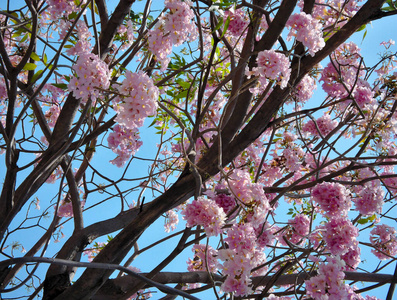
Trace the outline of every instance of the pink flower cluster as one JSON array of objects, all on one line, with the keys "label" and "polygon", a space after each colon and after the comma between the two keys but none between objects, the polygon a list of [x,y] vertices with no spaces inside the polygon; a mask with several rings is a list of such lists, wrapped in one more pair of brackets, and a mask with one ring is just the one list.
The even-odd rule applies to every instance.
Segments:
[{"label": "pink flower cluster", "polygon": [[192,21],[194,14],[187,3],[177,0],[165,0],[165,7],[170,10],[161,18],[153,29],[149,31],[148,42],[148,48],[156,57],[161,64],[162,70],[166,70],[169,60],[168,55],[171,54],[173,45],[178,46],[185,42],[190,35],[192,39],[196,29]]},{"label": "pink flower cluster", "polygon": [[[90,53],[92,49],[92,45],[91,44],[90,39],[92,36],[85,22],[81,20],[79,20],[73,30],[74,35],[76,35],[77,39],[76,43],[72,45],[68,45],[69,47],[66,51],[66,53],[70,56],[80,55],[83,53]],[[63,31],[65,35],[70,29],[71,25],[69,21],[61,21],[61,26],[63,26]]]},{"label": "pink flower cluster", "polygon": [[328,135],[333,129],[335,129],[338,124],[337,120],[332,120],[329,114],[324,114],[323,116],[314,121],[315,120],[310,120],[302,127],[302,131],[306,133],[309,133],[315,136],[320,136],[319,132],[324,137]]},{"label": "pink flower cluster", "polygon": [[182,211],[183,219],[187,221],[187,226],[190,227],[200,225],[204,227],[205,233],[209,236],[216,236],[223,232],[223,227],[225,223],[226,215],[223,209],[211,200],[203,197],[199,197],[191,203],[187,204],[186,208]]},{"label": "pink flower cluster", "polygon": [[303,104],[309,100],[312,96],[314,91],[317,87],[316,85],[316,81],[310,76],[306,74],[295,88],[294,90],[295,98],[298,103]]},{"label": "pink flower cluster", "polygon": [[[69,201],[62,200],[59,205],[58,207],[57,216],[62,217],[73,217],[73,208],[72,203],[73,202]],[[85,201],[81,201],[80,204],[82,209],[83,209],[85,205]],[[56,208],[56,206],[53,207]]]},{"label": "pink flower cluster", "polygon": [[[229,184],[232,194],[237,197],[237,201],[243,202],[244,206],[243,213],[245,213],[244,218],[248,221],[254,226],[258,226],[263,223],[265,219],[267,214],[271,208],[268,200],[264,192],[262,184],[258,183],[253,183],[249,173],[244,170],[237,169],[230,175],[230,179]],[[250,209],[247,210],[248,206]]]},{"label": "pink flower cluster", "polygon": [[52,105],[49,110],[45,113],[45,117],[50,127],[54,127],[60,113],[60,107],[57,105]]},{"label": "pink flower cluster", "polygon": [[374,98],[374,93],[369,87],[363,86],[360,86],[356,87],[353,93],[353,96],[356,102],[359,106],[361,108],[365,108],[363,107],[367,104],[373,104],[377,101]]},{"label": "pink flower cluster", "polygon": [[271,245],[275,239],[276,238],[275,233],[279,228],[276,226],[272,226],[267,222],[265,222],[265,223],[255,228],[255,233],[257,237],[256,241],[259,248],[264,248],[268,245]]},{"label": "pink flower cluster", "polygon": [[93,103],[100,96],[101,90],[105,90],[109,87],[110,81],[109,82],[110,73],[108,67],[104,61],[100,60],[98,56],[90,53],[82,53],[78,58],[76,64],[71,68],[75,71],[76,76],[71,79],[68,85],[68,88],[73,94],[76,98],[81,99],[85,102],[91,97]]},{"label": "pink flower cluster", "polygon": [[164,227],[166,232],[169,232],[175,230],[177,225],[179,222],[178,214],[173,210],[168,210],[170,211],[166,212],[166,218]]},{"label": "pink flower cluster", "polygon": [[[73,12],[77,10],[77,5],[76,7],[75,1],[67,0],[46,0],[46,1],[49,6],[49,10],[48,12],[54,21],[55,20],[61,17],[66,17]],[[87,1],[83,0],[82,2],[84,3]]]},{"label": "pink flower cluster", "polygon": [[289,19],[286,24],[287,27],[292,28],[288,35],[287,40],[290,40],[293,35],[297,40],[301,42],[306,47],[307,47],[311,56],[314,56],[315,53],[320,50],[325,46],[325,42],[323,38],[323,34],[321,28],[322,26],[320,22],[312,17],[311,15],[303,12],[293,14]]},{"label": "pink flower cluster", "polygon": [[124,126],[118,124],[114,126],[113,131],[109,135],[107,140],[108,144],[112,151],[118,155],[116,158],[110,161],[113,164],[121,168],[125,163],[131,156],[135,154],[142,144],[139,134],[136,129],[129,129]]},{"label": "pink flower cluster", "polygon": [[278,53],[274,50],[265,50],[260,52],[259,53],[257,59],[257,67],[254,71],[256,75],[263,79],[265,78],[279,82],[281,88],[285,88],[289,80],[291,71],[290,67],[290,63],[288,57],[281,53]]},{"label": "pink flower cluster", "polygon": [[336,183],[324,182],[316,185],[312,190],[311,196],[314,202],[316,202],[324,212],[324,215],[328,217],[335,217],[346,216],[351,206],[351,203],[348,191],[346,189],[342,184]]},{"label": "pink flower cluster", "polygon": [[[252,292],[250,287],[251,281],[250,277],[252,269],[266,262],[266,256],[261,250],[257,248],[255,231],[250,224],[234,224],[228,231],[225,240],[229,248],[218,250],[219,259],[223,261],[222,273],[227,276],[221,288],[224,292],[232,292],[237,296],[241,296],[246,295]],[[258,272],[258,275],[266,271],[262,270]]]},{"label": "pink flower cluster", "polygon": [[124,126],[129,129],[135,129],[142,126],[145,118],[156,113],[157,105],[157,101],[159,94],[158,88],[154,85],[153,81],[145,72],[141,71],[134,73],[127,71],[124,79],[121,85],[117,87],[117,92],[120,94],[114,99],[115,109],[118,114],[116,120],[119,124]]},{"label": "pink flower cluster", "polygon": [[327,258],[327,264],[321,262],[318,269],[318,275],[311,278],[305,281],[307,295],[314,299],[357,299],[358,295],[355,294],[352,288],[348,285],[344,283],[344,279],[345,275],[343,271],[345,264],[339,257],[331,257],[333,256]]},{"label": "pink flower cluster", "polygon": [[346,97],[356,84],[362,85],[360,78],[357,82],[357,74],[363,75],[363,70],[358,70],[360,57],[360,50],[357,45],[352,42],[343,44],[336,49],[331,56],[333,62],[331,62],[322,70],[320,81],[323,81],[322,87],[325,92],[332,97]]},{"label": "pink flower cluster", "polygon": [[233,210],[236,206],[236,201],[234,198],[234,197],[221,193],[220,193],[216,195],[214,199],[215,203],[223,209],[226,214],[227,214]]},{"label": "pink flower cluster", "polygon": [[376,213],[381,213],[384,202],[384,192],[381,186],[373,184],[371,183],[367,184],[360,189],[357,193],[357,197],[353,199],[355,206],[356,210],[361,214],[365,216],[370,216]]},{"label": "pink flower cluster", "polygon": [[288,220],[288,225],[289,223],[288,229],[285,231],[281,232],[279,240],[281,244],[286,245],[288,244],[284,241],[283,236],[292,243],[298,245],[303,243],[305,239],[305,238],[309,233],[310,220],[307,216],[303,214],[300,214],[295,216],[295,218]]},{"label": "pink flower cluster", "polygon": [[376,248],[370,251],[377,256],[380,260],[390,259],[397,255],[397,230],[391,226],[384,224],[376,225],[374,229],[369,233],[371,234],[370,238],[371,244]]},{"label": "pink flower cluster", "polygon": [[249,20],[246,15],[246,14],[247,13],[240,9],[238,9],[233,12],[229,10],[225,12],[224,18],[225,22],[227,18],[230,18],[230,20],[228,28],[227,27],[227,32],[232,35],[238,37],[242,35],[244,31],[246,31],[247,27],[249,23]]},{"label": "pink flower cluster", "polygon": [[357,246],[357,241],[356,239],[359,233],[358,228],[353,225],[351,221],[343,217],[335,217],[328,221],[324,226],[324,239],[327,244],[327,249],[334,255],[343,255],[347,253],[351,249],[355,249]]},{"label": "pink flower cluster", "polygon": [[192,272],[199,271],[206,271],[214,273],[218,271],[217,251],[210,246],[201,244],[197,244],[192,247],[194,254],[193,260],[191,259],[187,260],[188,267],[188,271]]}]

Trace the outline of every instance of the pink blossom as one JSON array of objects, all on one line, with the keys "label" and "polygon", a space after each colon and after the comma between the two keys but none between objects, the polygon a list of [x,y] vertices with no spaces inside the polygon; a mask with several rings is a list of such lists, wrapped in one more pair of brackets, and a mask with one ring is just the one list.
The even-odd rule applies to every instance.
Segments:
[{"label": "pink blossom", "polygon": [[344,262],[338,257],[334,257],[330,256],[332,257],[327,257],[327,263],[320,263],[318,270],[318,275],[315,276],[305,281],[307,295],[317,300],[334,299],[357,299],[357,296],[349,285],[345,284],[343,280],[345,276],[343,270],[345,266]]},{"label": "pink blossom", "polygon": [[[48,12],[51,16],[53,20],[55,20],[62,17],[66,17],[73,12],[77,10],[77,7],[74,1],[66,0],[46,0],[46,1],[49,6],[49,10]],[[85,0],[81,2],[84,4],[86,2]]]},{"label": "pink blossom", "polygon": [[397,255],[397,238],[396,233],[397,233],[396,229],[390,226],[385,224],[375,225],[375,227],[370,233],[370,240],[375,249],[370,251],[377,256],[380,260],[390,259],[396,255]]},{"label": "pink blossom", "polygon": [[298,244],[298,245],[303,243],[305,238],[309,233],[310,220],[306,215],[302,214],[298,214],[295,218],[291,219],[288,220],[289,228],[285,231],[281,232],[279,240],[283,245],[287,245],[287,244],[282,237],[283,236],[292,243],[294,244]]},{"label": "pink blossom", "polygon": [[221,193],[220,193],[216,195],[214,199],[217,205],[221,207],[224,211],[227,214],[233,210],[236,206],[236,200],[232,197],[228,195]]},{"label": "pink blossom", "polygon": [[256,244],[256,236],[254,230],[250,224],[234,224],[227,232],[227,237],[223,240],[228,243],[229,248],[234,250],[238,253],[254,251]]},{"label": "pink blossom", "polygon": [[292,36],[293,36],[305,46],[307,47],[311,56],[314,56],[315,53],[320,50],[325,46],[325,42],[323,38],[323,34],[321,30],[321,25],[319,21],[315,19],[310,15],[303,12],[294,14],[287,20],[286,26],[291,28],[291,31],[289,32],[287,40],[290,40]]},{"label": "pink blossom", "polygon": [[228,18],[230,18],[229,26],[228,26],[227,30],[231,35],[236,36],[238,37],[242,35],[244,31],[246,31],[247,27],[249,23],[249,19],[247,17],[247,13],[240,9],[238,9],[233,12],[229,10],[225,12],[224,19],[225,20]]},{"label": "pink blossom", "polygon": [[[70,201],[65,201],[65,199],[63,199],[60,203],[58,207],[57,216],[62,217],[73,217],[73,209],[72,202]],[[81,208],[84,208],[85,204],[85,201],[80,201]],[[53,207],[56,208],[56,206]]]},{"label": "pink blossom", "polygon": [[170,211],[166,212],[166,217],[164,227],[166,232],[169,232],[175,230],[177,225],[179,222],[178,214],[173,210],[168,210]]},{"label": "pink blossom", "polygon": [[49,110],[45,113],[45,118],[47,119],[49,127],[54,127],[60,113],[60,109],[58,105],[52,105]]},{"label": "pink blossom", "polygon": [[395,44],[395,41],[391,39],[388,39],[390,40],[386,42],[386,41],[381,42],[380,45],[382,45],[387,49],[388,49],[393,45]]},{"label": "pink blossom", "polygon": [[306,74],[295,88],[294,90],[295,96],[297,102],[302,104],[308,101],[312,96],[314,91],[317,87],[316,82],[311,76],[307,75]]},{"label": "pink blossom", "polygon": [[188,271],[192,272],[199,271],[206,271],[214,273],[217,272],[218,266],[217,255],[217,251],[210,246],[201,244],[197,244],[192,247],[194,254],[193,259],[189,259],[187,263],[188,265]]},{"label": "pink blossom", "polygon": [[200,197],[191,203],[187,204],[186,208],[182,212],[183,217],[187,222],[187,226],[190,227],[194,226],[199,225],[203,226],[207,236],[216,236],[223,232],[223,227],[225,223],[226,215],[222,208],[215,203],[211,200],[201,197]]},{"label": "pink blossom", "polygon": [[[266,196],[264,192],[262,184],[258,183],[253,183],[249,173],[246,171],[237,169],[230,175],[230,179],[229,184],[232,194],[237,197],[237,201],[240,201],[244,203],[244,208],[243,213],[245,214],[245,218],[254,226],[258,226],[258,225],[263,223],[266,216],[270,209],[269,201]],[[247,210],[248,206],[252,209]]]},{"label": "pink blossom", "polygon": [[[228,276],[220,288],[225,292],[234,292],[236,296],[248,295],[252,291],[250,287],[251,281],[250,277],[252,269],[265,263],[266,261],[266,255],[257,246],[255,232],[250,224],[234,224],[227,232],[227,237],[224,241],[228,244],[228,249],[224,249],[218,250],[218,258],[224,262],[221,268],[224,275]],[[263,275],[267,268],[262,268],[255,272],[255,275]]]},{"label": "pink blossom", "polygon": [[325,230],[324,235],[324,239],[327,244],[327,249],[334,255],[343,255],[347,253],[350,248],[355,247],[357,241],[356,239],[359,233],[357,228],[352,224],[350,220],[342,217],[335,217],[330,220],[325,224],[324,228]]},{"label": "pink blossom", "polygon": [[338,183],[334,183],[324,182],[315,186],[312,190],[311,196],[314,202],[316,202],[324,212],[324,215],[330,217],[335,217],[346,216],[351,206],[350,196],[348,192],[344,186]]},{"label": "pink blossom", "polygon": [[171,54],[173,45],[179,46],[189,38],[194,39],[196,35],[196,28],[193,23],[194,13],[186,2],[175,0],[166,0],[164,4],[169,11],[163,16],[160,19],[154,28],[149,31],[148,40],[148,48],[156,57],[161,64],[162,70],[166,69],[169,62],[168,56]]},{"label": "pink blossom", "polygon": [[98,98],[102,90],[108,88],[110,83],[109,79],[110,75],[108,67],[98,56],[90,53],[84,53],[79,56],[76,63],[72,68],[75,72],[76,76],[71,79],[68,85],[68,89],[72,92],[75,97],[81,99],[85,102],[90,98],[94,101]]},{"label": "pink blossom", "polygon": [[337,120],[332,120],[329,114],[324,114],[323,116],[314,121],[315,120],[310,120],[302,127],[302,131],[306,133],[309,133],[315,136],[320,136],[320,132],[323,137],[324,137],[328,135],[338,124]]},{"label": "pink blossom", "polygon": [[384,196],[384,190],[379,186],[374,186],[371,184],[367,184],[362,187],[357,193],[357,197],[353,199],[355,206],[356,210],[361,214],[365,216],[370,216],[376,213],[381,213],[384,202],[383,200]]},{"label": "pink blossom", "polygon": [[51,175],[47,178],[46,183],[52,184],[54,183],[63,176],[63,172],[61,167],[59,165],[51,174]]},{"label": "pink blossom", "polygon": [[263,248],[264,248],[268,245],[271,245],[275,239],[276,238],[274,234],[279,228],[276,226],[272,226],[267,222],[261,225],[260,225],[255,229],[255,233],[257,237],[257,243],[258,247]]},{"label": "pink blossom", "polygon": [[121,85],[117,87],[118,93],[121,94],[114,99],[114,103],[116,103],[115,109],[118,113],[116,120],[119,124],[124,126],[129,129],[135,129],[142,126],[145,118],[156,113],[157,105],[157,101],[159,94],[158,89],[154,84],[152,79],[147,74],[142,71],[134,73],[127,71],[124,79]]},{"label": "pink blossom", "polygon": [[368,87],[362,86],[360,86],[356,88],[353,94],[353,96],[358,105],[362,108],[367,104],[373,104],[377,101],[374,98],[374,92]]},{"label": "pink blossom", "polygon": [[348,252],[341,256],[341,258],[345,263],[346,264],[344,270],[349,271],[353,271],[357,268],[361,261],[360,254],[361,254],[361,250],[358,245],[358,242],[355,242],[351,248],[349,248]]},{"label": "pink blossom", "polygon": [[257,62],[258,66],[255,71],[257,76],[258,76],[278,81],[281,87],[281,88],[285,88],[289,80],[291,71],[290,67],[290,63],[288,59],[284,54],[278,53],[273,50],[265,50],[258,53]]},{"label": "pink blossom", "polygon": [[127,160],[131,158],[131,156],[135,154],[142,144],[139,134],[135,129],[129,129],[117,124],[114,126],[113,131],[109,135],[107,140],[108,144],[112,151],[118,155],[115,159],[111,160],[110,162],[120,167],[124,165]]}]

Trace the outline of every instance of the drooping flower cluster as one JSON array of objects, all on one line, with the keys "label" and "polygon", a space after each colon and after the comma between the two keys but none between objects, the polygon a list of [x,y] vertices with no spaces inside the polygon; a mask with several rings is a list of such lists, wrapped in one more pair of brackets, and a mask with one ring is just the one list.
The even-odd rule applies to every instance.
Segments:
[{"label": "drooping flower cluster", "polygon": [[121,168],[125,163],[131,156],[135,154],[142,144],[139,134],[136,129],[129,129],[124,126],[118,124],[114,126],[113,131],[109,135],[107,140],[109,146],[113,152],[117,154],[116,158],[110,161],[113,164]]},{"label": "drooping flower cluster", "polygon": [[217,271],[218,267],[217,255],[217,251],[210,246],[201,244],[197,244],[192,247],[194,254],[194,258],[187,261],[188,267],[188,271],[192,272],[199,271],[206,271],[214,273]]},{"label": "drooping flower cluster", "polygon": [[[309,100],[312,96],[314,91],[317,87],[316,82],[311,76],[307,75],[306,74],[295,88],[293,92],[295,97],[294,98],[299,104],[303,104]],[[287,104],[290,101],[286,101]]]},{"label": "drooping flower cluster", "polygon": [[365,216],[370,216],[376,213],[381,213],[384,202],[384,191],[380,185],[376,183],[375,185],[373,181],[366,184],[361,188],[359,192],[357,192],[357,197],[353,199],[355,206],[356,210],[361,214]]},{"label": "drooping flower cluster", "polygon": [[113,132],[109,135],[108,140],[109,146],[118,156],[111,162],[120,167],[139,149],[142,143],[139,139],[138,128],[142,126],[145,118],[156,113],[157,105],[157,101],[159,94],[158,88],[154,85],[153,81],[147,74],[142,71],[135,73],[127,71],[123,82],[116,88],[118,95],[114,100],[114,110],[118,113],[116,120],[119,124],[115,126]]},{"label": "drooping flower cluster", "polygon": [[289,241],[294,244],[301,244],[303,243],[305,238],[309,233],[310,220],[306,215],[302,214],[298,214],[292,219],[288,220],[289,227],[288,227],[286,231],[281,231],[279,240],[281,244],[286,245],[288,245],[287,244],[283,238],[283,236]]},{"label": "drooping flower cluster", "polygon": [[169,11],[161,18],[153,29],[149,31],[148,42],[148,48],[156,57],[161,64],[162,70],[165,70],[168,65],[169,61],[168,55],[171,54],[173,45],[178,46],[180,45],[188,39],[189,35],[194,39],[196,27],[194,25],[192,21],[194,14],[187,3],[177,0],[166,0],[164,4]]},{"label": "drooping flower cluster", "polygon": [[[266,256],[257,246],[255,232],[250,224],[234,224],[227,232],[227,238],[224,239],[229,248],[218,250],[219,259],[224,262],[221,268],[223,274],[227,276],[221,288],[224,292],[232,292],[237,296],[241,296],[246,295],[252,292],[250,287],[251,281],[250,277],[252,269],[266,262]],[[261,274],[266,271],[262,268],[258,273]]]},{"label": "drooping flower cluster", "polygon": [[49,110],[45,113],[45,117],[50,127],[54,127],[60,113],[60,107],[57,105],[52,105]]},{"label": "drooping flower cluster", "polygon": [[315,136],[320,136],[320,132],[323,137],[324,137],[328,135],[338,124],[337,120],[332,120],[329,114],[324,114],[324,115],[316,120],[315,121],[311,119],[302,127],[302,131],[306,133],[309,133]]},{"label": "drooping flower cluster", "polygon": [[[48,10],[49,9],[48,13],[52,18],[54,20],[61,17],[66,17],[73,12],[77,10],[77,5],[76,7],[75,1],[65,0],[46,0],[46,1],[49,6]],[[83,4],[87,1],[83,0],[82,2]]]},{"label": "drooping flower cluster", "polygon": [[246,14],[243,10],[239,9],[238,9],[234,11],[235,12],[229,10],[225,12],[224,19],[225,20],[230,17],[230,21],[228,26],[227,31],[230,34],[237,37],[241,36],[244,31],[246,30],[249,23],[249,19],[247,18]]},{"label": "drooping flower cluster", "polygon": [[359,75],[363,75],[363,70],[359,69],[361,56],[359,47],[355,43],[352,42],[343,44],[336,49],[331,56],[332,61],[322,70],[320,81],[323,81],[322,87],[325,92],[332,97],[343,97],[348,95],[352,90],[354,86],[358,87],[362,85],[362,80]]},{"label": "drooping flower cluster", "polygon": [[179,222],[178,214],[173,210],[168,210],[170,211],[166,212],[166,218],[164,226],[166,232],[169,232],[175,230],[177,225]]},{"label": "drooping flower cluster", "polygon": [[357,247],[357,238],[359,233],[358,228],[353,225],[351,221],[346,218],[340,217],[335,217],[328,221],[324,226],[324,239],[327,244],[327,249],[334,255],[342,255],[346,254],[349,250]]},{"label": "drooping flower cluster", "polygon": [[257,62],[258,67],[254,70],[256,75],[260,77],[260,81],[265,79],[274,80],[279,83],[281,88],[286,88],[291,72],[289,59],[283,53],[278,53],[274,50],[265,50],[258,53]]},{"label": "drooping flower cluster", "polygon": [[211,200],[203,197],[199,197],[191,203],[187,204],[186,208],[182,212],[183,217],[187,222],[187,226],[190,227],[200,225],[204,227],[205,233],[209,236],[216,236],[223,232],[223,227],[225,223],[226,215],[223,209]]},{"label": "drooping flower cluster", "polygon": [[397,230],[391,226],[384,224],[376,225],[374,229],[369,233],[371,234],[370,238],[371,244],[376,248],[370,251],[377,256],[380,260],[390,259],[397,255]]},{"label": "drooping flower cluster", "polygon": [[109,86],[110,82],[109,80],[110,74],[107,64],[101,60],[100,60],[98,56],[90,53],[82,53],[78,58],[76,64],[71,68],[75,71],[76,76],[71,79],[68,85],[69,91],[73,92],[73,94],[76,98],[81,99],[85,103],[90,97],[93,102],[98,98],[102,90],[106,90]]},{"label": "drooping flower cluster", "polygon": [[227,214],[231,211],[236,207],[236,201],[234,198],[234,197],[221,193],[220,193],[216,195],[214,199],[217,205],[223,208],[224,212]]},{"label": "drooping flower cluster", "polygon": [[269,202],[264,192],[263,187],[260,183],[253,183],[249,173],[246,171],[238,169],[233,172],[230,177],[229,185],[232,193],[237,199],[239,201],[244,203],[243,217],[247,219],[247,221],[251,222],[252,226],[258,226],[263,223],[267,214],[271,208],[270,207]]},{"label": "drooping flower cluster", "polygon": [[[76,42],[71,45],[67,45],[70,47],[65,52],[70,56],[80,55],[83,53],[90,53],[92,50],[92,46],[90,40],[92,36],[85,22],[81,20],[79,20],[73,30],[74,35],[76,35]],[[60,20],[62,21],[60,23],[63,28],[63,34],[67,35],[65,34],[70,30],[71,24],[69,21]]]},{"label": "drooping flower cluster", "polygon": [[[58,207],[57,214],[57,216],[62,217],[73,217],[73,206],[71,201],[65,201],[65,199],[63,199],[60,203]],[[85,201],[80,201],[81,208],[83,209],[85,205]],[[56,208],[56,206],[53,207]]]},{"label": "drooping flower cluster", "polygon": [[311,297],[316,300],[323,299],[359,299],[356,297],[362,297],[355,294],[352,288],[348,285],[344,283],[345,274],[343,270],[345,266],[345,262],[338,257],[329,256],[331,257],[327,257],[327,263],[320,263],[318,270],[318,275],[311,278],[305,281],[307,295]]},{"label": "drooping flower cluster", "polygon": [[351,205],[350,197],[348,192],[344,186],[338,183],[334,183],[325,182],[317,185],[312,189],[312,194],[311,194],[313,201],[317,203],[324,212],[324,215],[328,217],[335,217],[346,216],[349,209],[350,209]]},{"label": "drooping flower cluster", "polygon": [[323,34],[321,30],[322,26],[318,20],[314,19],[311,15],[302,12],[293,14],[288,20],[286,24],[287,27],[291,28],[291,31],[289,32],[287,40],[290,40],[293,36],[305,46],[308,50],[311,56],[314,56],[315,53],[320,50],[325,46],[325,42],[323,38]]},{"label": "drooping flower cluster", "polygon": [[157,105],[157,101],[159,94],[159,90],[154,84],[152,79],[145,73],[141,71],[134,73],[127,71],[124,79],[121,85],[117,87],[118,96],[114,99],[115,109],[118,114],[116,120],[119,124],[124,126],[129,129],[136,129],[142,126],[145,118],[156,113]]}]

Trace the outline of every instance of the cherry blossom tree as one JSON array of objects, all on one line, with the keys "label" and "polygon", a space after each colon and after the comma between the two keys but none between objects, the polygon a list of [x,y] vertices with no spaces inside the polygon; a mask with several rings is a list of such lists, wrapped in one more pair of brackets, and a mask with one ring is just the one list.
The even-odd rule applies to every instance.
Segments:
[{"label": "cherry blossom tree", "polygon": [[[396,20],[397,2],[381,0],[356,1],[350,0],[184,0],[146,1],[124,0],[5,0],[0,5],[0,142],[2,187],[0,197],[0,298],[49,299],[176,299],[322,299],[392,299],[396,282],[397,232],[396,228],[397,152],[397,62],[393,39],[379,45],[380,56],[363,57],[361,47],[349,39],[356,34],[365,39],[368,22],[375,27],[380,19]],[[376,289],[383,286],[384,296]]]}]

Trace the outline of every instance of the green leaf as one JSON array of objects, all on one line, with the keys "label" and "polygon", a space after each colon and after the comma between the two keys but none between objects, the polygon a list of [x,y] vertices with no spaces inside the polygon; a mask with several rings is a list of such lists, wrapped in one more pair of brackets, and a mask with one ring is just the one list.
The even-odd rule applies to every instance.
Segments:
[{"label": "green leaf", "polygon": [[66,90],[67,88],[67,84],[62,83],[60,84],[51,84],[54,86],[61,89]]},{"label": "green leaf", "polygon": [[223,24],[223,17],[222,19],[221,17],[220,22],[218,22],[218,23],[214,29],[215,30],[211,33],[213,33],[219,29],[220,29]]},{"label": "green leaf", "polygon": [[47,63],[47,56],[44,52],[43,59],[43,61],[46,66]]},{"label": "green leaf", "polygon": [[34,82],[40,77],[43,72],[43,70],[39,70],[33,75],[32,80],[32,82]]},{"label": "green leaf", "polygon": [[34,52],[32,52],[30,56],[30,58],[34,60],[35,61],[40,61],[40,57]]},{"label": "green leaf", "polygon": [[28,37],[28,34],[24,34],[26,35],[21,39],[19,43],[22,43],[26,41]]},{"label": "green leaf", "polygon": [[176,98],[180,99],[181,98],[185,98],[187,95],[188,92],[189,91],[185,90],[181,92],[177,95],[176,94]]},{"label": "green leaf", "polygon": [[37,66],[37,65],[33,63],[26,63],[26,64],[23,68],[23,70],[29,70],[27,71],[34,70]]},{"label": "green leaf", "polygon": [[229,26],[231,18],[230,17],[229,15],[226,20],[224,28],[222,34],[220,38],[222,38],[226,32]]}]

